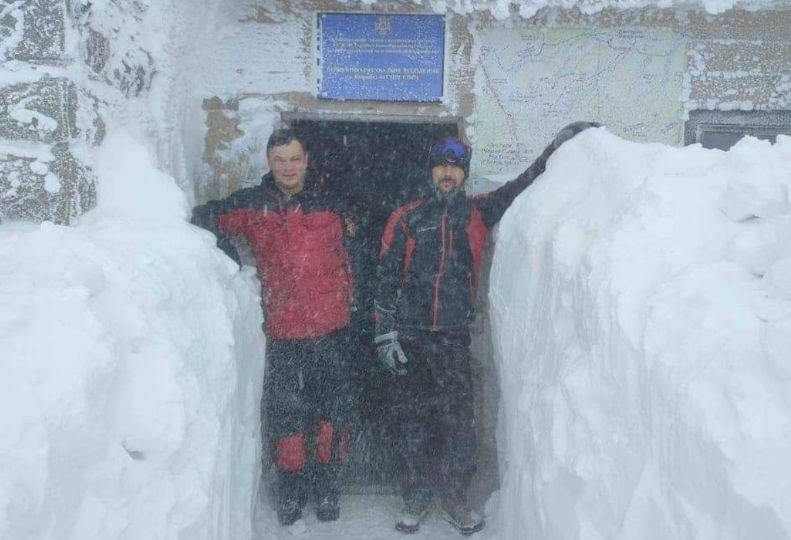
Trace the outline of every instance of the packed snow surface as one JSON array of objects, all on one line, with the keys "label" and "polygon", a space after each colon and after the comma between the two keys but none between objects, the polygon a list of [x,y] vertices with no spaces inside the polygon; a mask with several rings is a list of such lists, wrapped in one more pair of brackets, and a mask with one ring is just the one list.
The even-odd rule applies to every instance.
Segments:
[{"label": "packed snow surface", "polygon": [[118,132],[107,139],[99,154],[100,205],[76,226],[4,224],[0,228],[0,417],[0,538],[11,540],[55,539],[248,539],[260,450],[258,411],[264,347],[256,281],[215,249],[213,236],[186,223],[187,204],[171,178],[153,168],[146,150],[128,136]]},{"label": "packed snow surface", "polygon": [[747,539],[777,540],[791,538],[791,254],[791,138],[781,136],[775,145],[747,137],[728,152],[628,142],[597,128],[566,144],[551,158],[546,172],[529,192],[518,199],[501,222],[492,271],[490,298],[503,398],[500,445],[503,478],[496,515],[507,539]]}]

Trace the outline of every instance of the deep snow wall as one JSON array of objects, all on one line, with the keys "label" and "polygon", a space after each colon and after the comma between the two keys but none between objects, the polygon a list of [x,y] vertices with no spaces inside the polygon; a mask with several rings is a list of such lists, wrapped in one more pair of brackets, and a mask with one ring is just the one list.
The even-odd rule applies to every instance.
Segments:
[{"label": "deep snow wall", "polygon": [[505,539],[791,539],[791,507],[788,496],[791,444],[791,378],[787,358],[791,325],[791,138],[782,136],[776,145],[748,138],[726,153],[693,146],[680,149],[626,142],[601,129],[585,133],[556,152],[538,183],[517,200],[501,222],[492,271],[490,296],[494,337],[503,395],[500,431],[502,483],[498,513]]},{"label": "deep snow wall", "polygon": [[214,247],[215,237],[186,223],[189,207],[173,179],[153,167],[148,150],[123,130],[111,130],[95,161],[102,195],[99,205],[73,225],[5,225],[0,228],[0,351],[4,375],[0,379],[0,539],[73,538],[175,539],[189,537],[209,540],[249,538],[261,447],[258,412],[260,399],[264,349],[257,281]]},{"label": "deep snow wall", "polygon": [[[202,82],[210,71],[197,69],[218,2],[73,0],[66,2],[6,2],[0,9],[3,52],[2,82],[15,85],[0,114],[0,133],[3,137],[0,184],[0,276],[0,347],[3,420],[0,424],[0,538],[173,538],[236,539],[249,537],[261,452],[259,410],[264,350],[257,280],[218,251],[212,236],[189,225],[191,167],[201,162],[205,121],[200,112]],[[85,173],[69,184],[56,167],[65,148]],[[83,179],[94,197],[88,199],[67,191]],[[20,218],[46,222],[39,226],[8,221]],[[21,168],[18,176],[6,175],[7,167]]]}]

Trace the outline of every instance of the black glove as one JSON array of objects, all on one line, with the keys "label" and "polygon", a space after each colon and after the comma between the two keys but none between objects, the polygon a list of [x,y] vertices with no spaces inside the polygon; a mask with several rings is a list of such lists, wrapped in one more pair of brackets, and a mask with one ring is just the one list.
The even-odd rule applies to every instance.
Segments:
[{"label": "black glove", "polygon": [[375,342],[377,349],[377,355],[380,362],[390,373],[397,375],[404,375],[407,373],[406,364],[409,362],[398,340],[398,331],[389,331],[391,332],[375,336]]},{"label": "black glove", "polygon": [[586,129],[593,127],[600,127],[601,123],[595,122],[577,121],[564,126],[558,133],[551,144],[553,150],[557,149],[564,143]]}]

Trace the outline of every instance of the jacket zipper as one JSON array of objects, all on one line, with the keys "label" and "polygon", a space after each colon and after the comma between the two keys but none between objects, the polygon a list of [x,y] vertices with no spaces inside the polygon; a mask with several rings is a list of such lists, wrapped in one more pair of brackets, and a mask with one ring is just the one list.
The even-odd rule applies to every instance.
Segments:
[{"label": "jacket zipper", "polygon": [[446,247],[446,233],[447,207],[446,207],[441,218],[440,231],[441,237],[440,260],[436,278],[435,280],[435,284],[432,329],[437,330],[438,326],[439,304],[441,279],[445,269]]}]

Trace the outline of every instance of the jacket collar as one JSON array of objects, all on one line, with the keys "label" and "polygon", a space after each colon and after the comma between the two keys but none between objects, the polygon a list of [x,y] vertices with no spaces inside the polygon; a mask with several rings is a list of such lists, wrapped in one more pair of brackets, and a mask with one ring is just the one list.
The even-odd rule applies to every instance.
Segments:
[{"label": "jacket collar", "polygon": [[454,205],[462,201],[466,200],[466,193],[463,186],[452,192],[446,194],[432,184],[431,188],[433,192],[433,197],[435,201],[441,204]]},{"label": "jacket collar", "polygon": [[[300,198],[304,196],[304,194],[314,191],[319,185],[319,183],[316,175],[312,170],[308,169],[306,172],[304,188],[299,192],[289,198]],[[275,182],[273,173],[271,171],[263,176],[260,185],[274,196],[278,198],[287,196],[283,191],[282,192]]]}]

